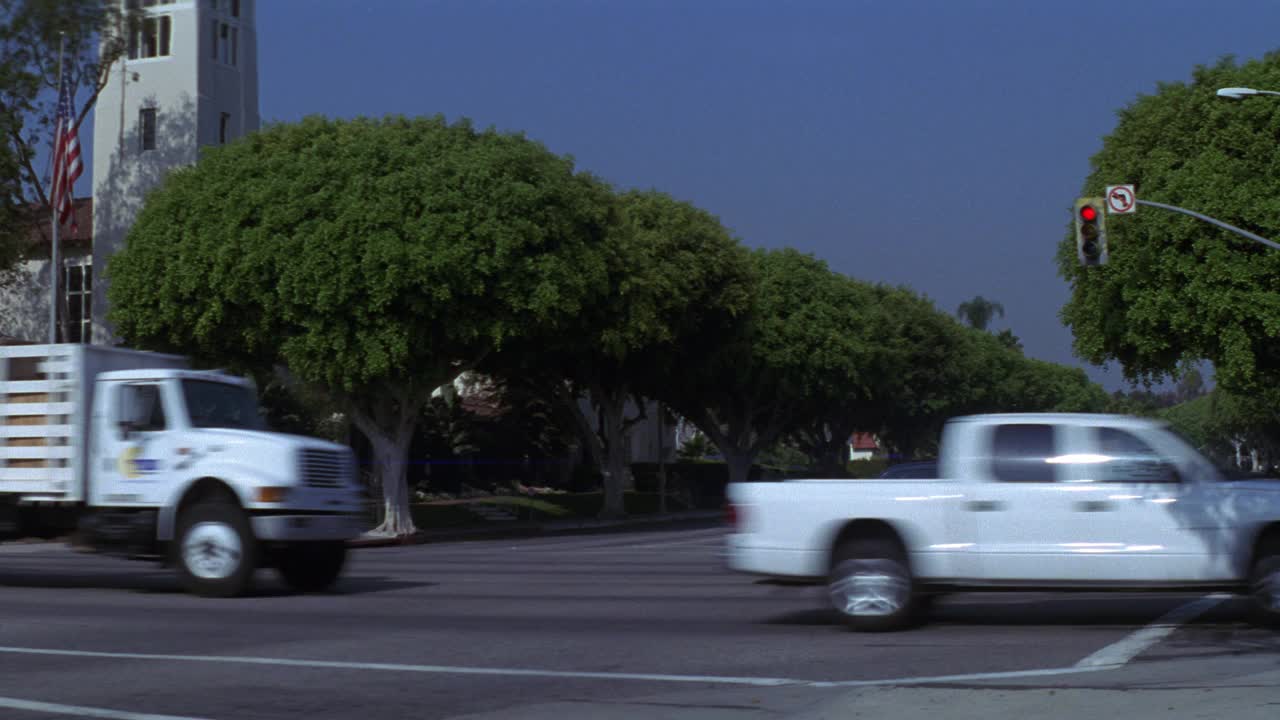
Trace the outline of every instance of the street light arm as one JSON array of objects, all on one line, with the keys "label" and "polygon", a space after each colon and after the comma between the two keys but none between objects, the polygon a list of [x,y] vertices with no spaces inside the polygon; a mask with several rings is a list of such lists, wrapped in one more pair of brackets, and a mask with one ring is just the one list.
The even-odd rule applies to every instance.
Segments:
[{"label": "street light arm", "polygon": [[1247,238],[1261,243],[1276,249],[1280,249],[1280,244],[1274,242],[1255,234],[1199,213],[1172,205],[1143,200],[1136,200],[1136,204],[1156,207],[1182,213],[1236,233]]},{"label": "street light arm", "polygon": [[1221,97],[1236,99],[1242,99],[1249,96],[1258,95],[1280,95],[1280,92],[1270,91],[1244,87],[1229,87],[1219,89],[1216,94]]}]

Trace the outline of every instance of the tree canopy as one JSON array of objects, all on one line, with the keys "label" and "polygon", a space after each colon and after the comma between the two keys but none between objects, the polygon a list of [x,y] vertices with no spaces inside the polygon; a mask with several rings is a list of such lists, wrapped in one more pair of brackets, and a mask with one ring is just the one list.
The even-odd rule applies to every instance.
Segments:
[{"label": "tree canopy", "polygon": [[730,479],[745,480],[754,457],[803,425],[818,422],[837,403],[846,403],[864,394],[873,381],[874,345],[868,341],[872,326],[863,318],[874,310],[875,295],[867,284],[833,273],[823,261],[792,249],[751,251],[754,290],[750,305],[730,338],[673,374],[663,396],[676,411],[693,422],[720,448],[730,468]]},{"label": "tree canopy", "polygon": [[511,342],[575,332],[579,318],[610,291],[603,241],[618,217],[610,188],[523,135],[476,130],[465,120],[448,125],[441,117],[332,120],[310,116],[297,123],[275,125],[207,153],[195,165],[174,170],[151,195],[108,270],[111,320],[125,341],[141,347],[191,353],[207,361],[262,374],[279,365],[301,382],[324,387],[344,402],[357,426],[372,442],[387,503],[387,531],[412,531],[403,469],[409,441],[431,392]]},{"label": "tree canopy", "polygon": [[[42,210],[34,215],[42,219],[50,217],[49,178],[37,170],[37,150],[48,146],[53,137],[60,62],[59,54],[66,40],[61,68],[72,90],[77,124],[89,114],[107,81],[109,68],[126,51],[126,30],[138,20],[140,9],[125,10],[120,3],[97,0],[0,0],[0,271],[7,268],[30,251],[27,242],[33,207]],[[44,233],[47,223],[38,223],[36,228]]]},{"label": "tree canopy", "polygon": [[[513,345],[487,365],[494,373],[542,377],[575,418],[592,457],[605,473],[604,517],[623,515],[623,485],[631,452],[626,431],[642,414],[626,417],[626,404],[631,399],[640,408],[646,398],[662,395],[670,377],[714,348],[750,303],[750,270],[747,252],[712,214],[658,191],[632,191],[619,195],[621,221],[613,226],[605,244],[610,291],[578,315],[578,330],[538,339],[536,347]],[[588,396],[601,426],[593,429],[578,400]]]},{"label": "tree canopy", "polygon": [[[1129,380],[1151,382],[1178,375],[1186,363],[1206,359],[1215,365],[1218,384],[1243,393],[1266,387],[1280,379],[1280,252],[1184,214],[1141,205],[1135,215],[1106,216],[1110,260],[1105,266],[1085,268],[1078,264],[1070,220],[1056,256],[1060,274],[1073,290],[1059,317],[1072,329],[1076,353],[1094,364],[1118,360]],[[1190,209],[1269,238],[1280,237],[1280,154],[1277,150],[1276,129],[1280,124],[1280,103],[1266,97],[1233,102],[1217,96],[1216,89],[1232,86],[1280,88],[1280,54],[1274,53],[1238,66],[1229,57],[1211,66],[1196,66],[1190,82],[1161,83],[1154,94],[1142,95],[1119,111],[1117,126],[1105,139],[1080,190],[1083,196],[1101,196],[1107,184],[1134,183],[1139,198]]]}]

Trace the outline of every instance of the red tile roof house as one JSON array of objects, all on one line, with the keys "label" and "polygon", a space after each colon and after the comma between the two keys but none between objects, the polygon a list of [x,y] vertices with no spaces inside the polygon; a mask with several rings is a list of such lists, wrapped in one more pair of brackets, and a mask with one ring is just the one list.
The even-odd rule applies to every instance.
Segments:
[{"label": "red tile roof house", "polygon": [[858,460],[869,459],[873,457],[876,451],[880,449],[877,439],[872,433],[856,432],[849,438],[849,450],[850,448],[849,460]]}]

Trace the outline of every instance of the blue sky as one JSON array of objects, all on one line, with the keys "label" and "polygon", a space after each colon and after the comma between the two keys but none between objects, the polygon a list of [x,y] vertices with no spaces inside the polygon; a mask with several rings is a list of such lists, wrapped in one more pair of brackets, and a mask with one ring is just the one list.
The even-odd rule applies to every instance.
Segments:
[{"label": "blue sky", "polygon": [[[1116,110],[1163,81],[1186,81],[1193,67],[1232,54],[1242,61],[1279,48],[1280,4],[1263,0],[900,0],[896,3],[855,0],[363,0],[259,0],[258,15],[262,120],[287,122],[315,113],[331,116],[442,114],[505,130],[520,130],[621,187],[656,187],[716,213],[745,244],[760,247],[791,246],[824,258],[833,269],[862,279],[905,284],[931,297],[947,313],[976,293],[1000,301],[1007,311],[993,326],[1013,329],[1032,356],[1075,365],[1069,332],[1055,315],[1069,293],[1053,264],[1054,246],[1064,234],[1091,156],[1114,125]],[[1119,370],[1087,369],[1110,390],[1122,386]]]}]

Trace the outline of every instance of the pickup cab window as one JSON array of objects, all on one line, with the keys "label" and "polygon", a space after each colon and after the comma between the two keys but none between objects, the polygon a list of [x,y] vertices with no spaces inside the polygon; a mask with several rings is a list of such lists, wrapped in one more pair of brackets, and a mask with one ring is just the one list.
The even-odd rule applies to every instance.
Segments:
[{"label": "pickup cab window", "polygon": [[1059,454],[1056,449],[1055,426],[1047,424],[1003,424],[995,426],[991,440],[991,471],[994,478],[1001,482],[1053,483],[1059,480],[1060,464],[1048,461]]},{"label": "pickup cab window", "polygon": [[1124,429],[1112,427],[1099,427],[1094,430],[1099,454],[1106,458],[1103,462],[1097,463],[1090,468],[1095,480],[1100,482],[1177,483],[1178,479],[1173,463],[1156,451],[1150,444],[1134,433]]}]

